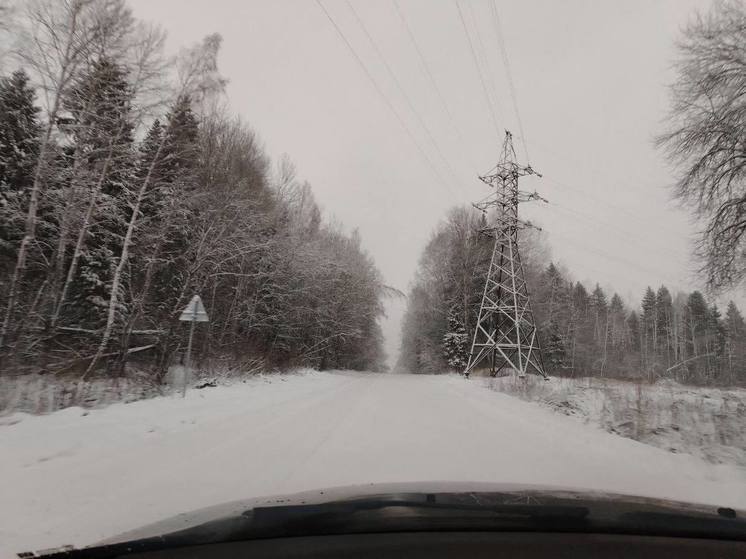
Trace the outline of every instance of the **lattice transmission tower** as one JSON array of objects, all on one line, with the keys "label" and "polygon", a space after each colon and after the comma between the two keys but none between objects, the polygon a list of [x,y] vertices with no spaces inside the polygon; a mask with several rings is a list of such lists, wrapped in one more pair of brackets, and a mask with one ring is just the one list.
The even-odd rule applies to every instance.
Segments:
[{"label": "lattice transmission tower", "polygon": [[492,376],[496,376],[501,370],[508,368],[522,378],[528,371],[546,377],[528,292],[518,246],[518,234],[520,230],[535,226],[518,218],[518,203],[532,200],[545,200],[536,193],[523,192],[518,189],[518,178],[527,175],[542,176],[529,166],[517,165],[511,132],[506,131],[500,161],[490,174],[478,177],[493,190],[485,200],[473,205],[489,216],[492,211],[496,217],[494,225],[482,228],[480,232],[494,239],[492,254],[468,362],[464,374],[468,379],[469,373],[487,359]]}]

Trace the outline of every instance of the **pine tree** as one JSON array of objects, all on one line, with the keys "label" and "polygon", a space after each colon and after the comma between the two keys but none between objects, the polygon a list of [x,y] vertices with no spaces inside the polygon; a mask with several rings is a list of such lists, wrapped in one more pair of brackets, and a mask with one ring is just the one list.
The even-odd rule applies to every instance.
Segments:
[{"label": "pine tree", "polygon": [[161,155],[163,180],[168,183],[185,182],[192,178],[198,164],[198,139],[199,133],[197,119],[193,112],[189,96],[180,96],[167,118],[167,123],[165,133],[165,139]]},{"label": "pine tree", "polygon": [[610,330],[609,339],[613,349],[615,350],[615,355],[618,359],[623,355],[622,353],[626,345],[626,311],[621,297],[615,292],[611,300],[609,308],[610,326]]},{"label": "pine tree", "polygon": [[21,69],[6,78],[0,78],[0,206],[6,206],[9,192],[24,192],[31,186],[39,149],[39,138],[41,131],[39,120],[39,109],[35,104],[35,94],[28,77]]},{"label": "pine tree", "polygon": [[725,350],[730,383],[738,379],[746,380],[746,343],[746,323],[740,311],[733,301],[729,301],[726,311],[724,322],[725,338]]},{"label": "pine tree", "polygon": [[570,330],[572,338],[570,357],[570,368],[585,373],[589,371],[591,356],[595,353],[592,348],[593,342],[593,323],[591,322],[590,297],[583,283],[578,282],[572,287],[571,300],[571,323]]},{"label": "pine tree", "polygon": [[123,67],[105,56],[94,61],[89,70],[78,79],[63,101],[71,116],[63,127],[71,136],[76,149],[80,152],[88,168],[100,169],[110,159],[104,183],[103,192],[108,195],[117,195],[130,186],[131,178],[133,138],[133,124],[131,114],[131,107],[133,92],[127,80],[127,74]]},{"label": "pine tree", "polygon": [[673,363],[674,357],[673,330],[673,303],[671,295],[668,289],[662,284],[656,293],[655,307],[656,311],[657,342],[659,348],[666,357],[666,363],[669,365]]},{"label": "pine tree", "polygon": [[606,325],[608,307],[605,293],[598,283],[596,285],[590,297],[590,306],[593,318],[593,323],[594,341],[599,349],[605,343],[606,329]]},{"label": "pine tree", "polygon": [[[89,185],[90,195],[96,198],[93,221],[86,232],[86,240],[80,259],[78,278],[70,293],[70,300],[79,304],[69,306],[75,320],[95,328],[101,326],[105,317],[117,255],[120,251],[129,211],[128,196],[133,186],[135,172],[133,126],[131,113],[132,91],[128,83],[125,69],[105,57],[93,62],[89,70],[78,79],[71,91],[64,99],[64,103],[71,116],[64,128],[70,133],[74,147],[74,181],[85,180]],[[119,306],[119,313],[126,312],[125,306]],[[121,283],[122,293],[127,288],[126,283]]]},{"label": "pine tree", "polygon": [[656,296],[651,287],[647,287],[646,291],[643,297],[641,305],[642,310],[641,315],[641,325],[642,345],[641,349],[644,361],[644,367],[649,368],[654,364],[657,345],[656,333],[657,329],[656,304]]},{"label": "pine tree", "polygon": [[543,353],[546,358],[546,364],[551,370],[566,368],[568,359],[568,343],[567,336],[569,328],[570,314],[570,302],[567,284],[561,273],[554,263],[550,263],[541,275],[539,281],[539,288],[535,296],[539,332]]},{"label": "pine tree", "polygon": [[137,167],[135,174],[138,181],[143,181],[151,165],[155,162],[148,190],[142,204],[141,212],[144,219],[151,219],[156,217],[163,209],[167,195],[164,191],[166,186],[164,181],[163,158],[158,155],[159,147],[162,141],[164,131],[159,119],[156,119],[148,130],[145,137],[139,147]]},{"label": "pine tree", "polygon": [[640,351],[641,347],[640,340],[641,342],[641,337],[639,319],[637,312],[631,311],[628,316],[626,322],[629,347],[635,352]]},{"label": "pine tree", "polygon": [[707,360],[711,372],[716,375],[720,373],[725,358],[726,346],[726,330],[722,320],[722,316],[716,304],[713,304],[710,308],[708,314],[708,331],[707,335],[708,353],[715,354]]},{"label": "pine tree", "polygon": [[686,332],[686,337],[689,355],[696,356],[705,352],[704,339],[708,330],[708,308],[702,292],[694,291],[688,297],[685,310]]},{"label": "pine tree", "polygon": [[467,334],[459,318],[460,313],[454,308],[450,308],[448,315],[448,329],[443,338],[443,347],[444,359],[449,367],[459,372],[463,372],[467,366],[468,354],[468,343]]},{"label": "pine tree", "polygon": [[41,132],[39,121],[39,109],[35,105],[35,94],[24,71],[20,70],[15,72],[9,77],[0,79],[0,254],[10,259],[15,258],[15,250],[20,239],[23,235],[23,226],[27,209],[28,191],[31,187],[39,153],[39,140]]},{"label": "pine tree", "polygon": [[[157,120],[151,128],[142,146],[140,167],[143,178],[151,164],[155,160],[150,179],[150,184],[142,203],[142,216],[157,244],[158,254],[165,260],[171,263],[168,270],[164,269],[158,270],[153,280],[153,289],[161,302],[171,302],[177,297],[181,286],[174,283],[174,271],[187,264],[184,260],[189,243],[190,221],[193,212],[191,195],[196,190],[196,173],[199,162],[199,132],[197,120],[191,108],[189,97],[181,96],[168,114],[164,127]],[[160,140],[162,145],[158,151]]]}]

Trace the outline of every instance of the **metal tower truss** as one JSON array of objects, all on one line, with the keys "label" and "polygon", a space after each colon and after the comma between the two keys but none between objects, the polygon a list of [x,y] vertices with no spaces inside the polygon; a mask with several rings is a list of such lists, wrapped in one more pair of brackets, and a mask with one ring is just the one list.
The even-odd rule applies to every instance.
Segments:
[{"label": "metal tower truss", "polygon": [[517,164],[511,133],[506,131],[500,161],[490,173],[479,178],[493,190],[488,198],[473,205],[485,213],[494,212],[496,216],[495,224],[481,229],[481,233],[494,239],[492,254],[468,362],[464,373],[467,378],[471,371],[487,360],[493,377],[506,368],[521,377],[529,373],[534,373],[546,378],[533,315],[518,246],[518,232],[534,225],[518,218],[518,203],[531,200],[544,200],[538,194],[523,192],[518,189],[518,177],[529,175],[542,176],[529,166],[524,167]]}]

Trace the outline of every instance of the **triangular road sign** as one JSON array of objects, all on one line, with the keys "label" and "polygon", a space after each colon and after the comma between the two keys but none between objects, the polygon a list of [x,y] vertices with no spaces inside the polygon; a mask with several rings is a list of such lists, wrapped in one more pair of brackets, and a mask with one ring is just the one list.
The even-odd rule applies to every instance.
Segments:
[{"label": "triangular road sign", "polygon": [[209,319],[201,299],[198,295],[194,295],[190,302],[182,312],[179,319],[180,321],[199,322],[208,322]]}]

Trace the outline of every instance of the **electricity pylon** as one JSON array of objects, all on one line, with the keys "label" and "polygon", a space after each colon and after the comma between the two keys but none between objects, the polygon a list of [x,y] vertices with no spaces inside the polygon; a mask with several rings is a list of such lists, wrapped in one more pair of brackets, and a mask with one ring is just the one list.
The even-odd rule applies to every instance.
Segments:
[{"label": "electricity pylon", "polygon": [[486,199],[473,205],[485,213],[494,210],[496,214],[496,223],[479,231],[495,240],[468,362],[464,374],[468,379],[469,373],[487,358],[492,376],[496,376],[501,370],[508,368],[522,378],[528,372],[533,372],[546,378],[535,324],[518,247],[518,231],[534,225],[518,219],[518,203],[532,200],[545,200],[536,193],[529,193],[518,190],[518,177],[529,175],[542,176],[529,166],[524,167],[517,164],[511,133],[506,131],[500,161],[490,174],[478,177],[494,191]]}]

